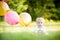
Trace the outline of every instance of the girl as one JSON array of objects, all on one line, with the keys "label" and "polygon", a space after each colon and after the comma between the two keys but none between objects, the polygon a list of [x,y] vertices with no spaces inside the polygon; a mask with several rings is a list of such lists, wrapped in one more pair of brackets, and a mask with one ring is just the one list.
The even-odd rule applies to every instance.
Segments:
[{"label": "girl", "polygon": [[39,33],[39,31],[40,31],[45,34],[47,35],[48,34],[44,27],[44,18],[37,18],[36,21],[36,25],[37,25],[35,29],[35,33]]}]

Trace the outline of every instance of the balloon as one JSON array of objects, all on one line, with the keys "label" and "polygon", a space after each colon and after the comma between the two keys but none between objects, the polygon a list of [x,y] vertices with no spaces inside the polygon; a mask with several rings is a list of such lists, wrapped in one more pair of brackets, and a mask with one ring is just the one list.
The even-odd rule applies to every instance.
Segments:
[{"label": "balloon", "polygon": [[10,9],[7,3],[3,2],[0,1],[0,16],[4,16],[7,11],[10,10]]},{"label": "balloon", "polygon": [[19,18],[18,14],[14,11],[11,10],[7,12],[7,15],[6,13],[4,17],[5,19],[5,20],[8,24],[15,25],[19,23]]},{"label": "balloon", "polygon": [[8,0],[4,0],[4,2],[8,2]]},{"label": "balloon", "polygon": [[30,14],[29,14],[25,12],[23,13],[21,13],[20,16],[20,24],[23,26],[28,26],[31,22],[31,18]]},{"label": "balloon", "polygon": [[4,8],[3,6],[4,10],[10,10],[10,9],[7,3],[5,1],[4,4]]}]

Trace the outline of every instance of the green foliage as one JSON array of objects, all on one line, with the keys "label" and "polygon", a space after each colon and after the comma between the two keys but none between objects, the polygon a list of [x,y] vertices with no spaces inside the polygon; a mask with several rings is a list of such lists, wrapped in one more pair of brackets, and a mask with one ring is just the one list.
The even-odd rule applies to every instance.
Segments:
[{"label": "green foliage", "polygon": [[27,1],[25,0],[9,0],[8,4],[10,8],[18,12],[19,13],[20,13],[28,8],[28,5],[27,4],[23,4]]},{"label": "green foliage", "polygon": [[4,16],[0,16],[0,21],[4,21]]},{"label": "green foliage", "polygon": [[31,14],[33,20],[34,20],[38,17],[43,17],[48,19],[59,20],[60,18],[59,19],[60,15],[60,8],[59,4],[60,6],[60,1],[58,0],[9,0],[8,4],[10,8],[14,10],[19,13],[20,13],[25,10],[29,13]]},{"label": "green foliage", "polygon": [[[57,13],[58,10],[57,10],[55,6],[57,5],[53,2],[56,0],[34,0],[36,1],[32,0],[28,0],[30,1],[27,1],[29,6],[27,11],[32,15],[33,20],[34,20],[38,17],[43,17],[48,19],[52,19],[57,20],[59,19],[59,17]],[[58,1],[57,0],[57,2],[58,2]],[[59,11],[59,13],[60,13],[60,12]]]}]

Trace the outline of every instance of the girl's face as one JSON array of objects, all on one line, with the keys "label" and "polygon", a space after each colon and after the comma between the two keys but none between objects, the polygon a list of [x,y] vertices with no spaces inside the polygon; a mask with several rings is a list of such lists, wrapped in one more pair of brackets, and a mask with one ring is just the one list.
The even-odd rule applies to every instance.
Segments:
[{"label": "girl's face", "polygon": [[37,22],[36,20],[37,26],[43,26],[44,22],[42,20],[38,20]]}]

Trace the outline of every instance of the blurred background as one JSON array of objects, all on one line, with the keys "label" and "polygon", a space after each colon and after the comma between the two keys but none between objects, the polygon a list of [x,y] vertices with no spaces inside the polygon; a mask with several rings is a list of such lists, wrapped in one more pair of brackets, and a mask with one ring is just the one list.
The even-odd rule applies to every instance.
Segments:
[{"label": "blurred background", "polygon": [[[4,20],[4,15],[0,15],[0,38],[1,36],[0,40],[60,40],[60,0],[8,0],[8,2],[7,3],[10,8],[10,9],[15,11],[19,14],[23,12],[26,12],[30,14],[32,18],[32,22],[31,23],[28,27],[23,27],[19,25],[21,24],[15,25],[17,26],[13,25],[16,27],[12,27],[11,25],[7,24],[6,23]],[[35,23],[36,25],[35,21],[37,17],[43,17],[45,20],[45,24],[44,25],[49,34],[50,35],[45,36],[47,35],[40,34],[36,34],[34,33]]]},{"label": "blurred background", "polygon": [[[28,12],[32,16],[33,22],[36,19],[36,17],[43,17],[49,20],[49,21],[51,18],[52,20],[60,20],[59,16],[60,17],[60,1],[59,0],[8,0],[7,4],[9,5],[10,9],[11,9],[17,12],[19,14],[24,11]],[[3,20],[3,17],[2,17],[2,20]],[[0,19],[1,20],[1,18]],[[3,15],[2,16],[3,16]],[[1,16],[0,16],[1,17]]]}]

